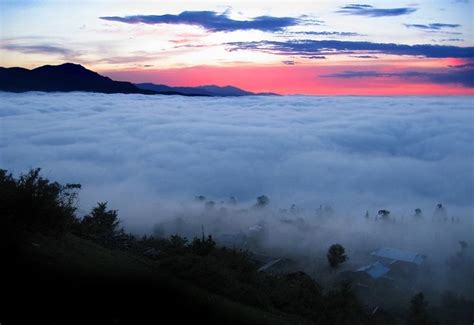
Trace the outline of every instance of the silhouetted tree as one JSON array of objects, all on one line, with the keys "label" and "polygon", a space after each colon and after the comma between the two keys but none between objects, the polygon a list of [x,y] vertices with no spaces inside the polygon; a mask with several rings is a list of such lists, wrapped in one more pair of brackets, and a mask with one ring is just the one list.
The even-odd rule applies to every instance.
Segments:
[{"label": "silhouetted tree", "polygon": [[423,211],[419,208],[416,208],[415,211],[414,217],[418,219],[421,219],[423,217],[422,212]]},{"label": "silhouetted tree", "polygon": [[166,249],[168,251],[173,254],[178,254],[178,255],[186,253],[187,249],[188,240],[186,237],[182,237],[176,234],[177,235],[171,235],[168,242]]},{"label": "silhouetted tree", "polygon": [[327,257],[329,264],[332,268],[337,268],[339,265],[347,260],[347,256],[345,254],[345,250],[343,246],[339,244],[335,244],[330,246],[327,253]]},{"label": "silhouetted tree", "polygon": [[439,203],[437,205],[433,215],[435,221],[447,221],[447,211],[443,204]]},{"label": "silhouetted tree", "polygon": [[215,202],[211,200],[212,201],[207,201],[205,204],[206,209],[213,209],[215,206]]},{"label": "silhouetted tree", "polygon": [[383,220],[388,220],[390,216],[390,211],[385,209],[382,209],[378,211],[378,216]]},{"label": "silhouetted tree", "polygon": [[51,234],[58,234],[62,233],[76,221],[75,217],[77,193],[81,186],[80,184],[70,184],[62,185],[56,182],[51,182],[40,175],[41,168],[31,169],[28,173],[20,175],[17,180],[5,170],[0,170],[0,208],[1,222],[10,227],[21,228],[33,231],[38,231]]},{"label": "silhouetted tree", "polygon": [[407,325],[427,325],[434,324],[428,315],[427,310],[427,303],[424,298],[424,294],[421,292],[414,296],[411,300],[411,304],[409,313],[408,318]]},{"label": "silhouetted tree", "polygon": [[216,245],[216,243],[213,239],[211,235],[207,235],[209,236],[205,239],[204,236],[200,239],[196,237],[192,241],[190,246],[193,253],[202,256],[207,255],[212,251],[213,251]]},{"label": "silhouetted tree", "polygon": [[459,252],[458,251],[457,255],[459,258],[464,258],[468,245],[467,242],[463,241],[459,241],[460,248],[461,248]]},{"label": "silhouetted tree", "polygon": [[229,197],[228,204],[231,205],[236,205],[237,203],[237,201],[235,197],[234,196],[230,196],[232,197]]},{"label": "silhouetted tree", "polygon": [[105,236],[111,236],[115,234],[119,231],[119,222],[117,210],[107,210],[107,202],[98,202],[96,207],[93,208],[90,213],[83,218],[81,222],[81,229],[83,233],[94,235]]},{"label": "silhouetted tree", "polygon": [[269,204],[270,201],[268,197],[264,195],[257,197],[257,204],[256,202],[255,207],[264,207]]}]

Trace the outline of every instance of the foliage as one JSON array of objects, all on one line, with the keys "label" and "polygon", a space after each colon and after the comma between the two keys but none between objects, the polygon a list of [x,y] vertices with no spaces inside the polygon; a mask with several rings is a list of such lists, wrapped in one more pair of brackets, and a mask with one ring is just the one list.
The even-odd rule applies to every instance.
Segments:
[{"label": "foliage", "polygon": [[385,209],[382,209],[378,211],[378,216],[383,220],[388,220],[390,217],[390,211]]},{"label": "foliage", "polygon": [[213,251],[216,245],[216,244],[211,235],[207,235],[209,237],[200,239],[196,237],[191,243],[191,249],[193,253],[202,256],[207,255],[212,251]]},{"label": "foliage", "polygon": [[51,182],[40,175],[41,168],[32,169],[27,173],[15,178],[5,170],[0,170],[0,210],[2,217],[2,226],[31,231],[37,231],[45,233],[58,235],[63,233],[72,225],[76,222],[75,214],[78,190],[81,188],[81,184],[70,184],[62,185],[57,182]]},{"label": "foliage", "polygon": [[339,265],[347,260],[347,256],[345,254],[345,250],[343,246],[339,244],[335,244],[330,246],[327,253],[327,257],[329,264],[332,268],[337,268]]},{"label": "foliage", "polygon": [[324,316],[323,323],[340,324],[366,324],[369,322],[369,318],[364,311],[362,306],[357,299],[349,284],[342,284],[341,287],[327,293],[324,298]]},{"label": "foliage", "polygon": [[421,292],[414,296],[411,300],[411,304],[407,324],[410,325],[427,325],[434,324],[430,318],[427,311],[427,302],[425,301],[424,294]]},{"label": "foliage", "polygon": [[107,202],[98,202],[96,207],[93,208],[90,213],[83,218],[80,223],[80,228],[82,232],[91,235],[108,237],[106,236],[113,236],[119,232],[119,222],[117,210],[107,210]]},{"label": "foliage", "polygon": [[270,200],[267,196],[263,195],[258,197],[257,198],[257,204],[256,202],[255,207],[259,207],[260,208],[267,206],[270,202]]}]

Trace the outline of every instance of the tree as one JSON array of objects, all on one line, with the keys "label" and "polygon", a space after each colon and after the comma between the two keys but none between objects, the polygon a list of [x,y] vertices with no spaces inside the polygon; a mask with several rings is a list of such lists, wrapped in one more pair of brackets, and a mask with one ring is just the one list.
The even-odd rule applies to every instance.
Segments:
[{"label": "tree", "polygon": [[433,322],[428,315],[427,310],[427,303],[424,298],[424,294],[421,292],[414,296],[411,300],[411,304],[407,324],[410,325],[428,325],[433,324]]},{"label": "tree", "polygon": [[206,200],[206,197],[202,195],[197,196],[195,197],[196,201],[200,201],[202,202]]},{"label": "tree", "polygon": [[433,215],[435,221],[447,221],[447,211],[443,204],[439,203],[437,205]]},{"label": "tree", "polygon": [[117,210],[107,210],[107,202],[98,202],[96,207],[92,209],[89,215],[84,216],[81,222],[81,228],[82,232],[89,234],[103,236],[112,236],[119,232],[119,222]]},{"label": "tree", "polygon": [[40,173],[41,169],[31,169],[28,173],[20,175],[17,179],[5,170],[0,170],[0,214],[2,218],[1,222],[10,227],[21,228],[33,231],[37,231],[49,234],[61,234],[76,220],[75,216],[77,196],[81,184],[70,184],[62,185],[56,182],[51,182],[47,179],[42,177]]},{"label": "tree", "polygon": [[213,239],[211,235],[209,235],[206,239],[203,234],[202,238],[200,239],[196,237],[193,240],[190,245],[192,252],[198,255],[203,256],[207,255],[215,249],[216,243]]},{"label": "tree", "polygon": [[335,244],[329,247],[327,254],[327,257],[329,264],[332,268],[337,268],[339,265],[347,260],[347,256],[345,254],[345,250],[343,246],[339,244]]},{"label": "tree", "polygon": [[385,209],[382,209],[378,211],[378,214],[382,220],[388,220],[390,217],[390,211]]},{"label": "tree", "polygon": [[255,207],[264,207],[269,204],[270,200],[267,196],[263,195],[258,197],[257,198],[257,204],[256,202]]}]

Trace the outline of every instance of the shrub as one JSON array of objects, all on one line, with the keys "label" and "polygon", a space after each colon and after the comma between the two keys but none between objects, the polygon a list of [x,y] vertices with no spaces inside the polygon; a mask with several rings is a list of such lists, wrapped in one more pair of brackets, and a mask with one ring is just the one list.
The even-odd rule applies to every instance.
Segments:
[{"label": "shrub", "polygon": [[332,268],[335,268],[339,266],[339,265],[347,260],[347,256],[345,254],[345,250],[343,246],[339,244],[335,244],[331,246],[330,247],[328,251],[327,256],[327,257],[329,264]]},{"label": "shrub", "polygon": [[113,236],[119,232],[119,222],[117,210],[107,210],[107,202],[98,202],[96,207],[91,210],[90,214],[86,215],[81,221],[80,227],[82,232],[86,234],[105,237]]},{"label": "shrub", "polygon": [[193,253],[202,256],[207,255],[212,251],[213,251],[216,245],[216,243],[213,239],[211,235],[207,235],[209,236],[206,238],[202,237],[202,239],[197,238],[197,237],[193,239],[190,246]]},{"label": "shrub", "polygon": [[414,296],[411,300],[411,305],[407,325],[424,325],[435,324],[430,318],[427,311],[427,303],[424,298],[424,294],[421,292]]},{"label": "shrub", "polygon": [[266,206],[270,203],[270,199],[267,196],[263,195],[258,197],[257,198],[257,203],[253,206],[260,208],[262,208]]},{"label": "shrub", "polygon": [[32,169],[27,173],[21,175],[16,179],[9,173],[5,170],[0,170],[0,210],[2,217],[2,224],[10,228],[11,227],[50,234],[60,234],[77,221],[75,217],[76,205],[78,191],[82,186],[79,184],[70,184],[62,185],[57,182],[51,182],[40,175],[41,168]]}]

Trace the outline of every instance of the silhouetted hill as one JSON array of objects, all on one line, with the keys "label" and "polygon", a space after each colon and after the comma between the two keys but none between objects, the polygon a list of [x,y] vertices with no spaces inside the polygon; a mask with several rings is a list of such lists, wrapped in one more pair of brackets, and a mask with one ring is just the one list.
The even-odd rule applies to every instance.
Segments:
[{"label": "silhouetted hill", "polygon": [[149,83],[141,83],[136,85],[139,89],[158,91],[174,91],[188,95],[207,96],[217,96],[221,97],[232,96],[238,96],[261,95],[278,95],[273,93],[255,93],[243,90],[239,88],[232,86],[226,86],[222,87],[214,85],[208,85],[193,87],[171,87],[166,85]]},{"label": "silhouetted hill", "polygon": [[174,92],[190,96],[217,96],[214,94],[204,90],[200,90],[193,87],[171,87],[166,85],[149,83],[141,83],[139,84],[135,84],[135,86],[141,89],[146,90],[150,90],[158,92]]},{"label": "silhouetted hill", "polygon": [[122,81],[115,81],[107,77],[103,76],[80,65],[71,63],[67,63],[59,65],[46,65],[30,70],[18,67],[8,68],[0,67],[0,91],[19,92],[34,91],[57,92],[63,92],[78,91],[104,93],[145,94],[179,95],[190,96],[235,96],[258,95],[277,95],[272,93],[258,94],[250,92],[231,86],[220,87],[214,85],[210,85],[195,87],[171,87],[164,85],[158,85],[150,83],[134,84]]},{"label": "silhouetted hill", "polygon": [[80,91],[106,93],[129,93],[152,94],[157,93],[152,91],[140,89],[133,85],[132,83],[115,81],[107,77],[102,76],[97,73],[87,69],[80,65],[70,63],[66,63],[58,66],[46,65],[30,70],[22,68],[0,68],[0,90],[16,92],[35,91],[44,91],[48,92],[57,91],[61,92]]}]

